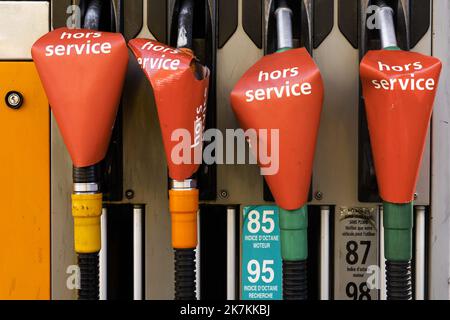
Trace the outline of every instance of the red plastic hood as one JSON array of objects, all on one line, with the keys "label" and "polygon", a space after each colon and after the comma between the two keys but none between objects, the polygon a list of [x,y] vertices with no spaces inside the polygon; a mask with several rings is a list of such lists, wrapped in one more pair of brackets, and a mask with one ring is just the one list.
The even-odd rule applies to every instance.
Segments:
[{"label": "red plastic hood", "polygon": [[[274,174],[264,176],[278,205],[287,210],[297,210],[306,204],[310,187],[314,155],[323,101],[323,85],[320,73],[313,60],[305,49],[301,48],[265,56],[248,70],[236,85],[231,95],[231,104],[241,126],[244,130],[257,129],[279,130],[279,170]],[[258,149],[271,150],[273,142],[269,133],[267,137],[257,135],[257,143]],[[264,167],[263,163],[257,154],[259,165]]]},{"label": "red plastic hood", "polygon": [[377,51],[369,51],[363,59],[360,67],[363,91],[376,172],[381,198],[385,201],[393,203],[408,203],[413,200],[419,170],[430,120],[441,69],[441,62],[436,58],[412,52],[400,51],[381,50]]},{"label": "red plastic hood", "polygon": [[103,160],[106,154],[117,111],[128,62],[128,52],[124,38],[119,34],[93,31],[89,30],[61,28],[46,34],[35,43],[32,48],[32,55],[55,117],[58,124],[64,140],[75,166],[82,167],[93,165]]},{"label": "red plastic hood", "polygon": [[[170,177],[176,180],[184,180],[190,177],[197,171],[201,161],[203,134],[205,122],[209,80],[209,69],[202,66],[203,79],[199,80],[195,77],[191,64],[196,61],[194,55],[189,51],[175,49],[153,40],[143,39],[133,39],[128,43],[131,49],[145,73],[153,88],[160,124]],[[181,147],[180,142],[186,142],[185,147]]]}]

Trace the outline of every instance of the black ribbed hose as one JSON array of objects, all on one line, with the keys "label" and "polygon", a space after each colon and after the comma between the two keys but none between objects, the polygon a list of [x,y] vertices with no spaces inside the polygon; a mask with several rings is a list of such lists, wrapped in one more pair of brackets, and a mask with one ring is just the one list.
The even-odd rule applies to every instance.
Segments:
[{"label": "black ribbed hose", "polygon": [[411,261],[405,262],[400,262],[386,261],[386,273],[387,295],[387,300],[412,300],[412,286]]},{"label": "black ribbed hose", "polygon": [[80,270],[80,288],[78,291],[78,300],[99,300],[99,257],[98,253],[91,253],[87,254],[78,254],[78,263]]},{"label": "black ribbed hose", "polygon": [[307,260],[303,261],[283,261],[283,300],[307,300],[308,297],[307,292]]},{"label": "black ribbed hose", "polygon": [[98,183],[99,179],[99,174],[100,170],[98,165],[92,165],[94,166],[84,167],[73,167],[73,182],[76,183]]},{"label": "black ribbed hose", "polygon": [[174,249],[175,257],[175,300],[196,300],[196,258],[195,249]]}]

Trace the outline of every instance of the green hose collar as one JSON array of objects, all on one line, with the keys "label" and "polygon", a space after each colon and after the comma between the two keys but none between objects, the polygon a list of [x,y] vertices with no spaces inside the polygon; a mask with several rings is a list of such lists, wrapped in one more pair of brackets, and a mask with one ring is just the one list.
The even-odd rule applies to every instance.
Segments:
[{"label": "green hose collar", "polygon": [[385,258],[390,261],[403,262],[412,260],[412,240],[413,218],[413,203],[401,204],[395,204],[387,202],[383,202],[383,215],[384,237]]},{"label": "green hose collar", "polygon": [[281,252],[283,260],[288,261],[303,261],[307,259],[308,255],[307,235],[308,221],[308,217],[307,206],[304,206],[303,208],[291,211],[280,208],[280,219],[281,241]]}]

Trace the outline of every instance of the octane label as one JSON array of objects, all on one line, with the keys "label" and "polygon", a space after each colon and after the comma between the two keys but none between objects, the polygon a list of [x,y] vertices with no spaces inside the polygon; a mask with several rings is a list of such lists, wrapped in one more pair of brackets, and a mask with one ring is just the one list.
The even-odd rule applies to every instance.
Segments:
[{"label": "octane label", "polygon": [[244,216],[242,250],[242,300],[282,300],[282,263],[280,251],[280,235],[278,219],[278,207],[274,206],[253,206],[244,208]]},{"label": "octane label", "polygon": [[377,232],[378,226],[376,218],[376,208],[351,208],[341,207],[336,219],[337,226],[336,231],[336,255],[337,259],[336,268],[336,291],[335,295],[336,299],[345,300],[371,300],[378,299],[377,281],[373,284],[373,280],[378,280],[378,239]]}]

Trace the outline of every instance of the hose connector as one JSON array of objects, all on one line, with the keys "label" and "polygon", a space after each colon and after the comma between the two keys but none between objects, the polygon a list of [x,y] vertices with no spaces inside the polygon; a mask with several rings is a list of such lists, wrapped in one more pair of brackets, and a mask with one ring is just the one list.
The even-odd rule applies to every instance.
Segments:
[{"label": "hose connector", "polygon": [[307,234],[308,224],[307,206],[305,206],[297,210],[285,210],[280,207],[280,219],[281,249],[282,259],[286,261],[302,261],[307,260],[308,254]]},{"label": "hose connector", "polygon": [[197,246],[197,217],[199,206],[199,189],[171,189],[169,192],[169,206],[172,222],[172,246],[176,249],[195,249]]},{"label": "hose connector", "polygon": [[78,253],[88,254],[89,253],[96,253],[100,251],[101,247],[101,225],[100,225],[102,210],[102,193],[97,193],[93,194],[72,194],[72,213],[74,220],[74,233],[75,251]]},{"label": "hose connector", "polygon": [[401,204],[396,204],[387,202],[383,202],[383,220],[385,244],[385,258],[390,261],[404,262],[412,260],[412,243],[413,221],[413,203]]}]

